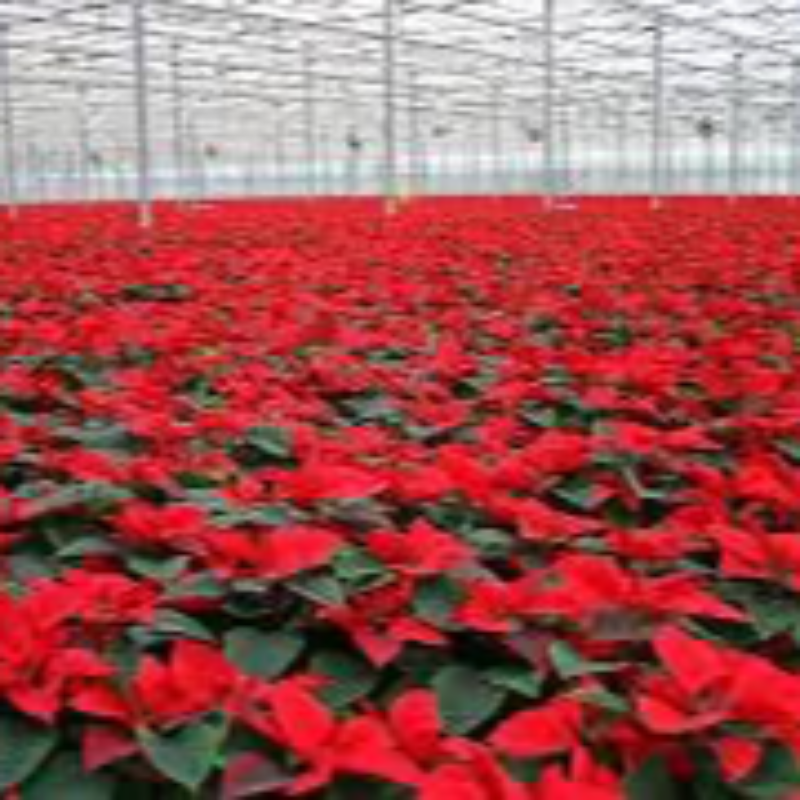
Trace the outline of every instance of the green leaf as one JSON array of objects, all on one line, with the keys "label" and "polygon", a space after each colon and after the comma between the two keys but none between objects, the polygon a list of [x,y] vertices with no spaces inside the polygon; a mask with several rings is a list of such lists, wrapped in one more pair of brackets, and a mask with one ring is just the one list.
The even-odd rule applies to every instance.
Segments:
[{"label": "green leaf", "polygon": [[198,507],[215,514],[222,514],[237,511],[237,506],[231,504],[229,500],[219,494],[211,487],[186,488],[185,494],[187,503],[193,506]]},{"label": "green leaf", "polygon": [[322,699],[334,708],[339,709],[344,708],[370,693],[377,683],[379,675],[363,657],[338,650],[327,650],[316,654],[311,663],[310,672],[327,677],[331,681],[319,692]]},{"label": "green leaf", "polygon": [[366,360],[373,363],[388,364],[393,364],[399,362],[403,362],[413,355],[413,351],[407,348],[397,346],[393,347],[374,348],[368,351],[365,355]]},{"label": "green leaf", "polygon": [[523,666],[508,665],[495,667],[484,672],[483,677],[488,683],[499,688],[522,696],[534,700],[540,696],[543,681],[543,677],[531,668]]},{"label": "green leaf", "polygon": [[258,448],[265,454],[277,459],[286,459],[292,456],[293,443],[290,432],[285,429],[275,426],[260,426],[249,431],[247,438],[249,444]]},{"label": "green leaf", "polygon": [[726,785],[720,777],[708,771],[699,771],[694,777],[692,783],[693,795],[696,800],[742,800],[742,795],[733,788]]},{"label": "green leaf", "polygon": [[225,596],[228,589],[217,577],[210,573],[200,573],[169,584],[166,591],[165,597],[169,599],[201,598],[206,599],[218,599]]},{"label": "green leaf", "polygon": [[521,411],[521,415],[522,419],[531,426],[545,428],[558,428],[560,424],[558,410],[554,407],[543,407],[529,406]]},{"label": "green leaf", "polygon": [[724,599],[742,606],[746,609],[753,626],[761,639],[766,640],[783,633],[790,633],[796,630],[800,624],[800,601],[795,595],[778,591],[776,585],[768,585],[755,582],[730,582],[721,584],[720,592]]},{"label": "green leaf", "polygon": [[754,624],[761,637],[766,639],[771,638],[779,634],[792,631],[797,631],[800,624],[800,604],[795,599],[787,600],[777,600],[771,601],[767,599],[761,601],[754,601],[746,607]]},{"label": "green leaf", "polygon": [[622,697],[600,687],[588,690],[575,692],[572,696],[584,703],[616,714],[625,715],[631,713],[631,707],[628,701]]},{"label": "green leaf", "polygon": [[0,790],[4,790],[22,783],[37,770],[53,750],[57,742],[57,731],[20,715],[0,715]]},{"label": "green leaf", "polygon": [[9,561],[11,577],[16,582],[23,584],[28,584],[36,579],[53,577],[56,573],[57,565],[53,563],[52,559],[36,553],[29,552],[27,553],[16,553],[10,556]]},{"label": "green leaf", "polygon": [[122,298],[129,302],[158,302],[169,303],[186,301],[194,296],[194,290],[189,286],[177,283],[171,284],[133,284],[124,288],[121,293]]},{"label": "green leaf", "polygon": [[557,673],[565,680],[588,675],[606,673],[616,671],[622,668],[625,664],[610,662],[593,662],[586,659],[565,642],[557,641],[552,644],[549,650],[552,663]]},{"label": "green leaf", "polygon": [[548,386],[559,387],[569,386],[573,380],[567,368],[561,365],[551,365],[545,369],[544,374],[541,379],[542,383]]},{"label": "green leaf", "polygon": [[320,573],[307,573],[298,576],[289,581],[287,585],[294,592],[304,598],[316,604],[330,606],[341,606],[346,603],[347,597],[341,582],[331,575]]},{"label": "green leaf", "polygon": [[754,772],[744,781],[736,784],[736,789],[746,797],[755,800],[771,800],[788,795],[800,788],[800,765],[795,757],[789,749],[781,745],[774,744],[767,747],[760,763]]},{"label": "green leaf", "polygon": [[419,795],[408,787],[387,783],[376,779],[353,776],[342,776],[335,779],[325,792],[324,796],[325,800],[413,800]]},{"label": "green leaf", "polygon": [[76,752],[64,752],[56,755],[51,759],[28,781],[24,784],[22,794],[25,800],[90,800],[111,800],[114,794],[116,779],[110,774],[103,772],[88,773],[84,771],[80,754]]},{"label": "green leaf", "polygon": [[300,633],[279,631],[266,633],[253,628],[237,628],[225,636],[225,653],[231,661],[249,675],[269,679],[274,679],[281,676],[301,654],[306,644],[304,637]]},{"label": "green leaf", "polygon": [[233,456],[243,467],[255,469],[277,463],[284,464],[293,459],[293,443],[289,431],[275,426],[260,426],[251,429],[246,433],[240,442],[233,447]]},{"label": "green leaf", "polygon": [[796,463],[800,464],[800,442],[789,439],[778,440],[776,445],[779,450],[791,460]]},{"label": "green leaf", "polygon": [[719,783],[710,783],[706,780],[697,783],[694,787],[694,795],[697,800],[741,800],[741,795]]},{"label": "green leaf", "polygon": [[626,466],[621,469],[621,474],[624,479],[635,496],[641,500],[653,500],[657,501],[669,499],[671,491],[646,486],[643,484],[635,467],[633,466]]},{"label": "green leaf", "polygon": [[202,623],[187,615],[173,610],[160,610],[153,623],[148,626],[138,626],[130,630],[131,637],[145,646],[167,640],[178,639],[190,639],[214,644],[215,639],[213,635]]},{"label": "green leaf", "polygon": [[91,424],[79,428],[71,427],[60,427],[55,432],[57,436],[79,444],[85,449],[104,451],[117,451],[128,452],[137,445],[137,438],[122,426],[106,421],[95,425]]},{"label": "green leaf", "polygon": [[428,578],[419,582],[413,600],[413,609],[414,615],[423,621],[440,628],[447,628],[452,626],[452,618],[455,611],[461,604],[465,597],[463,588],[454,580],[446,576],[439,576],[434,578]]},{"label": "green leaf", "polygon": [[346,526],[355,531],[362,531],[366,532],[376,529],[384,529],[387,525],[387,518],[381,504],[373,498],[342,498],[344,499],[328,500],[320,504],[319,509],[327,521]]},{"label": "green leaf", "polygon": [[616,349],[623,349],[630,346],[635,341],[635,334],[626,321],[622,320],[613,320],[606,329],[596,331],[594,337],[611,348]]},{"label": "green leaf", "polygon": [[218,480],[212,477],[207,473],[203,473],[188,471],[181,471],[175,474],[176,479],[181,486],[192,492],[208,491],[218,486]]},{"label": "green leaf", "polygon": [[227,734],[227,722],[223,720],[191,724],[177,732],[166,734],[144,729],[138,730],[138,739],[145,755],[153,767],[162,775],[191,791],[196,791],[214,771],[222,744]]},{"label": "green leaf", "polygon": [[342,581],[348,584],[358,591],[363,591],[377,586],[393,579],[391,572],[386,568],[384,564],[358,548],[348,547],[338,552],[333,560],[333,569],[336,576]]},{"label": "green leaf", "polygon": [[178,556],[166,559],[133,555],[126,559],[126,564],[135,575],[162,582],[172,581],[179,577],[187,568],[191,560],[186,556]]},{"label": "green leaf", "polygon": [[289,509],[278,505],[269,505],[265,506],[255,506],[238,509],[230,509],[214,515],[215,524],[226,528],[250,526],[267,527],[279,527],[291,523],[292,519]]},{"label": "green leaf", "polygon": [[403,412],[392,404],[392,399],[385,395],[365,395],[352,397],[338,401],[338,405],[344,417],[349,421],[358,425],[381,424],[389,426],[403,425],[404,419]]},{"label": "green leaf", "polygon": [[141,648],[137,643],[124,638],[120,638],[106,649],[105,655],[108,661],[114,666],[117,677],[121,679],[126,683],[130,683],[139,670],[141,654]]},{"label": "green leaf", "polygon": [[63,487],[43,498],[35,500],[32,504],[30,512],[32,516],[41,516],[74,509],[77,506],[86,506],[98,512],[112,509],[116,504],[129,499],[133,496],[129,490],[109,483],[101,482],[87,482]]},{"label": "green leaf", "polygon": [[56,554],[57,558],[62,559],[78,559],[87,557],[111,555],[117,553],[117,548],[113,542],[99,537],[83,537],[67,544],[59,549]]},{"label": "green leaf", "polygon": [[543,764],[541,760],[535,758],[519,759],[504,757],[502,762],[507,772],[516,782],[524,784],[535,784],[540,780],[543,769]]},{"label": "green leaf", "polygon": [[484,558],[491,559],[507,558],[517,545],[517,541],[511,533],[499,529],[482,527],[475,527],[464,532],[463,537],[467,543],[478,550]]},{"label": "green leaf", "polygon": [[[637,454],[628,451],[610,450],[604,450],[595,452],[591,460],[593,466],[611,470],[621,475],[627,470],[635,468],[639,462],[640,458]],[[608,434],[613,433],[604,426],[601,429],[603,434]]]},{"label": "green leaf", "polygon": [[578,511],[587,512],[594,512],[604,502],[604,498],[596,492],[596,484],[584,478],[577,478],[562,483],[552,492],[556,497]]},{"label": "green leaf", "polygon": [[493,717],[499,710],[506,696],[506,691],[489,682],[477,670],[466,666],[455,665],[446,667],[438,673],[433,683],[438,701],[439,709],[446,728],[451,734],[462,735],[470,732]]},{"label": "green leaf", "polygon": [[628,800],[685,800],[684,786],[677,781],[671,774],[664,760],[655,756],[647,760],[631,775],[625,780],[625,795]]}]

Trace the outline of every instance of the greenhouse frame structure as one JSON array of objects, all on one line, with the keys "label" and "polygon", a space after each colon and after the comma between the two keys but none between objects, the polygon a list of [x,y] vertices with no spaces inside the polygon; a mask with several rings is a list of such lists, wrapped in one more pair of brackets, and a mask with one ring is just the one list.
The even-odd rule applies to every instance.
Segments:
[{"label": "greenhouse frame structure", "polygon": [[121,0],[8,0],[0,5],[0,85],[3,201],[12,217],[24,204],[73,201],[136,200],[141,225],[150,225],[154,199],[201,200],[226,197],[384,196],[389,206],[408,196],[460,194],[541,194],[550,207],[565,195],[647,194],[656,208],[669,195],[800,195],[800,6],[792,0],[759,3],[749,0],[399,0]]}]

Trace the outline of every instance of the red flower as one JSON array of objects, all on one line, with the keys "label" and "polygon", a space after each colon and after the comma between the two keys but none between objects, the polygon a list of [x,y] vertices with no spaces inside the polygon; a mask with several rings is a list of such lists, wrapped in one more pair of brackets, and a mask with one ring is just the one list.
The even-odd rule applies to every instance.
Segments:
[{"label": "red flower", "polygon": [[0,639],[0,693],[22,712],[52,724],[58,712],[68,703],[72,691],[84,681],[108,677],[112,672],[111,667],[100,659],[95,653],[72,644],[67,630],[62,624],[64,609],[52,606],[59,601],[52,595],[41,594],[18,603],[0,595],[0,625],[5,633]]},{"label": "red flower", "polygon": [[272,714],[266,724],[271,738],[289,748],[309,770],[293,783],[293,793],[310,792],[326,784],[338,773],[372,776],[399,783],[414,785],[419,783],[422,775],[411,760],[401,752],[386,727],[375,718],[357,717],[338,723],[330,712],[306,689],[296,683],[284,682],[271,688],[267,695]]},{"label": "red flower", "polygon": [[557,572],[563,581],[555,588],[544,590],[537,602],[540,613],[557,613],[580,619],[591,618],[603,613],[624,610],[638,610],[653,616],[666,616],[680,614],[705,616],[733,620],[743,620],[742,613],[703,590],[698,580],[689,574],[678,574],[662,578],[649,578],[624,570],[611,559],[589,556],[567,556],[557,563]]},{"label": "red flower", "polygon": [[406,581],[377,588],[356,596],[346,606],[326,608],[318,613],[319,618],[331,621],[349,634],[362,652],[377,666],[384,667],[399,655],[405,643],[414,642],[437,646],[446,644],[447,638],[432,626],[411,616],[409,610],[413,586]]},{"label": "red flower", "polygon": [[433,575],[451,570],[472,560],[473,556],[470,548],[451,535],[438,530],[425,522],[417,521],[411,527],[407,533],[381,532],[372,532],[367,539],[367,547],[371,553],[396,570],[407,575]]},{"label": "red flower", "polygon": [[180,549],[188,544],[191,548],[194,540],[208,529],[209,522],[205,513],[199,508],[189,505],[154,506],[141,501],[130,501],[114,519],[115,527],[123,539],[132,545],[163,547]]},{"label": "red flower", "polygon": [[491,743],[495,748],[505,754],[518,758],[540,757],[565,752],[579,745],[583,714],[579,704],[568,698],[560,698],[535,709],[519,712],[502,723],[491,736]]},{"label": "red flower", "polygon": [[565,538],[572,538],[595,531],[602,526],[596,519],[584,518],[554,510],[546,504],[533,499],[515,502],[513,514],[520,529],[521,535],[525,538],[534,541],[546,542],[550,540]]},{"label": "red flower", "polygon": [[308,462],[299,469],[290,471],[273,471],[269,474],[276,485],[276,496],[300,503],[310,503],[329,500],[342,500],[366,498],[379,494],[387,489],[389,484],[385,478],[365,469],[343,465]]},{"label": "red flower", "polygon": [[343,545],[342,536],[323,528],[297,526],[273,529],[251,534],[229,533],[208,537],[205,542],[209,566],[225,576],[247,576],[276,579],[290,577],[302,572],[326,565]]},{"label": "red flower", "polygon": [[120,690],[107,684],[92,683],[77,692],[72,703],[73,707],[87,714],[121,723],[127,727],[150,726],[170,726],[187,722],[197,716],[226,707],[232,700],[240,682],[238,673],[214,647],[191,641],[179,641],[173,646],[167,662],[148,656],[143,659],[131,682],[129,690]]}]

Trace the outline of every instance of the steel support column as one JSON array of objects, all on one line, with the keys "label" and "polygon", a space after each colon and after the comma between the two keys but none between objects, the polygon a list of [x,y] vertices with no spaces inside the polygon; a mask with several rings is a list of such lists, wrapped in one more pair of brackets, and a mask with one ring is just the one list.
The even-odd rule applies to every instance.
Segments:
[{"label": "steel support column", "polygon": [[3,123],[3,166],[5,193],[5,203],[8,216],[13,219],[19,214],[18,178],[15,160],[16,150],[16,140],[15,119],[12,88],[12,67],[10,49],[10,29],[8,24],[0,24],[0,99],[2,103]]},{"label": "steel support column", "polygon": [[147,35],[145,13],[145,0],[131,0],[134,65],[134,93],[136,124],[137,162],[137,220],[141,228],[150,228],[153,223],[153,211],[151,157],[149,91],[148,76]]}]

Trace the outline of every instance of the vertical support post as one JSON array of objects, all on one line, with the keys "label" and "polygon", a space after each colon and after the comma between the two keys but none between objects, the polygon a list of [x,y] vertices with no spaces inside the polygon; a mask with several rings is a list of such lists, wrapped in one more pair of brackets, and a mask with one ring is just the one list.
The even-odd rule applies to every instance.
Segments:
[{"label": "vertical support post", "polygon": [[795,201],[800,195],[800,58],[794,58],[792,62],[791,94],[790,101],[791,126],[789,148],[789,193]]},{"label": "vertical support post", "polygon": [[626,96],[620,96],[616,123],[617,171],[618,169],[617,180],[620,194],[626,194],[629,174],[628,172],[629,122],[628,105]]},{"label": "vertical support post", "polygon": [[717,172],[715,150],[715,140],[717,130],[713,120],[708,119],[702,123],[701,134],[704,150],[705,193],[709,196],[715,195],[716,183],[715,179]]},{"label": "vertical support post", "polygon": [[92,199],[92,171],[90,135],[88,113],[88,91],[86,85],[79,85],[77,98],[78,106],[77,110],[78,118],[78,140],[80,187],[81,198],[85,202]]},{"label": "vertical support post", "polygon": [[62,154],[62,201],[70,202],[74,200],[74,181],[73,158],[73,153],[71,148],[66,148]]},{"label": "vertical support post", "polygon": [[126,188],[125,176],[124,157],[123,151],[119,148],[115,148],[109,151],[109,158],[111,159],[112,171],[112,176],[111,178],[112,184],[110,188],[113,197],[120,202],[124,200]]},{"label": "vertical support post", "polygon": [[149,96],[147,52],[147,36],[145,14],[145,0],[131,0],[133,49],[134,53],[134,86],[136,118],[137,162],[137,218],[139,226],[145,230],[153,225],[153,206],[152,201]]},{"label": "vertical support post", "polygon": [[504,194],[505,186],[503,175],[503,166],[504,162],[502,116],[504,101],[502,83],[498,83],[494,88],[491,104],[491,120],[492,156],[490,161],[493,175],[492,186],[492,193],[498,196]]},{"label": "vertical support post", "polygon": [[52,156],[52,161],[54,169],[54,184],[55,186],[54,199],[59,202],[63,202],[68,196],[68,186],[66,172],[66,155],[64,151],[59,149],[54,149]]},{"label": "vertical support post", "polygon": [[42,203],[44,199],[43,176],[44,169],[42,153],[36,141],[29,141],[27,145],[28,155],[28,161],[30,173],[30,181],[31,199],[38,203]]},{"label": "vertical support post", "polygon": [[304,51],[304,144],[306,163],[303,171],[306,177],[306,185],[307,193],[312,196],[316,195],[318,191],[317,180],[317,163],[318,159],[316,129],[317,125],[316,114],[314,73],[313,75],[314,57],[310,45],[306,44]]},{"label": "vertical support post", "polygon": [[551,210],[554,206],[557,193],[556,176],[556,123],[554,111],[556,88],[556,54],[555,37],[556,33],[555,0],[543,0],[543,51],[544,59],[543,114],[543,196],[545,210]]},{"label": "vertical support post", "polygon": [[672,121],[671,140],[673,149],[671,177],[671,186],[674,193],[684,197],[689,193],[688,188],[690,184],[690,173],[687,160],[687,142],[685,121],[681,113],[676,113]]},{"label": "vertical support post", "polygon": [[664,104],[664,27],[662,18],[658,15],[652,28],[653,36],[653,75],[651,127],[651,208],[655,210],[662,208],[664,189],[663,181],[664,175]]},{"label": "vertical support post", "polygon": [[20,195],[25,198],[30,202],[33,198],[32,191],[32,182],[33,166],[31,158],[30,142],[26,141],[24,147],[18,147],[17,153],[19,182],[20,186]]},{"label": "vertical support post", "polygon": [[79,199],[79,191],[76,191],[77,178],[76,167],[76,152],[71,148],[65,151],[65,194],[68,201],[73,202]]},{"label": "vertical support post", "polygon": [[184,119],[184,128],[186,140],[186,169],[185,174],[188,186],[188,190],[193,199],[196,200],[201,196],[200,185],[201,184],[200,175],[201,169],[199,151],[199,145],[191,112],[187,110]]},{"label": "vertical support post", "polygon": [[663,132],[662,184],[662,194],[669,197],[673,192],[674,179],[675,175],[675,163],[676,149],[674,139],[673,120],[665,114]]},{"label": "vertical support post", "polygon": [[347,182],[348,192],[351,197],[357,196],[359,192],[359,158],[361,146],[361,142],[355,128],[351,127],[346,134]]},{"label": "vertical support post", "polygon": [[740,51],[734,55],[731,67],[730,104],[729,155],[729,203],[736,203],[741,193],[741,165],[742,143],[743,105],[742,87],[743,69],[743,55]]},{"label": "vertical support post", "polygon": [[672,168],[671,183],[673,192],[680,196],[685,196],[690,193],[688,189],[691,182],[691,172],[689,164],[688,140],[685,115],[677,112],[672,119],[671,140],[674,151],[672,158]]},{"label": "vertical support post", "polygon": [[286,175],[285,167],[287,162],[284,144],[285,135],[284,126],[284,106],[277,101],[273,107],[274,135],[274,146],[275,168],[274,176],[275,182],[275,192],[280,196],[290,193],[284,179]]},{"label": "vertical support post", "polygon": [[384,101],[383,120],[384,157],[383,184],[384,206],[386,213],[390,214],[396,211],[398,202],[398,158],[396,88],[397,77],[396,62],[396,0],[384,0],[383,15],[383,97]]},{"label": "vertical support post", "polygon": [[58,196],[57,192],[54,194],[52,190],[57,172],[57,165],[54,158],[54,152],[48,149],[43,152],[43,201],[48,202]]},{"label": "vertical support post", "polygon": [[773,121],[772,132],[772,140],[770,148],[772,156],[773,176],[773,193],[775,198],[781,197],[785,192],[785,187],[784,180],[785,174],[783,169],[782,156],[781,151],[784,137],[783,132],[782,117],[777,114]]},{"label": "vertical support post", "polygon": [[420,89],[418,72],[411,72],[409,87],[409,104],[408,109],[410,128],[410,152],[411,168],[413,176],[413,190],[416,195],[423,194],[427,188],[427,161],[426,144],[423,138],[423,131],[421,123],[421,107],[422,97]]},{"label": "vertical support post", "polygon": [[176,199],[182,199],[186,190],[185,175],[186,152],[185,141],[185,130],[184,100],[182,66],[182,53],[180,43],[176,41],[172,43],[171,63],[172,77],[172,117],[173,173],[174,192]]},{"label": "vertical support post", "polygon": [[18,216],[18,187],[15,158],[16,144],[15,120],[12,91],[12,74],[10,48],[10,26],[6,23],[0,23],[0,88],[3,116],[4,129],[3,144],[3,169],[5,181],[5,204],[9,218],[14,219]]},{"label": "vertical support post", "polygon": [[572,99],[565,82],[560,91],[562,107],[559,120],[561,149],[560,160],[561,182],[559,186],[559,192],[567,197],[578,194],[576,185],[573,152]]},{"label": "vertical support post", "polygon": [[42,203],[46,202],[46,164],[43,151],[37,143],[31,143],[32,155],[35,159],[36,196],[37,202]]},{"label": "vertical support post", "polygon": [[[320,131],[319,140],[319,188],[320,194],[324,197],[330,196],[333,193],[331,187],[331,176],[329,171],[330,159],[329,134],[327,129],[324,125]],[[323,109],[323,119],[324,117],[324,107]]]},{"label": "vertical support post", "polygon": [[[473,179],[469,165],[465,162],[462,170],[463,192],[491,195],[494,191],[493,168],[494,163],[491,126],[492,124],[491,115],[483,115],[480,109],[476,109],[470,120],[474,131],[475,151],[475,178]],[[468,138],[466,151],[470,150]]]}]

